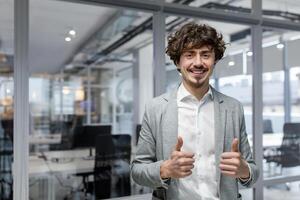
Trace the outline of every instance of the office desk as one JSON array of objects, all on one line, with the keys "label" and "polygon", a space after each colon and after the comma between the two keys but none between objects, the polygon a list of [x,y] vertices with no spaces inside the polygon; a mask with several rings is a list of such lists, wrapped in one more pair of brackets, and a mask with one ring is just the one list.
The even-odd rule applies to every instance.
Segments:
[{"label": "office desk", "polygon": [[[89,149],[81,149],[83,150],[78,150],[56,151],[52,151],[41,153],[36,153],[35,155],[31,155],[29,159],[29,176],[45,176],[45,174],[58,173],[72,174],[83,173],[93,172],[94,168],[94,163],[95,163],[94,159],[85,159],[89,154]],[[93,155],[95,155],[95,151],[93,149]]]},{"label": "office desk", "polygon": [[60,144],[61,142],[61,134],[59,133],[55,133],[57,134],[37,134],[29,135],[29,144],[35,145],[40,144]]},{"label": "office desk", "polygon": [[[283,133],[264,133],[263,136],[263,148],[265,148],[280,147],[280,146],[282,142],[283,137]],[[249,142],[251,147],[253,147],[253,139],[252,135],[248,135]]]},{"label": "office desk", "polygon": [[[82,149],[80,150],[54,151],[52,151],[41,153],[41,152],[31,155],[29,161],[29,177],[33,180],[38,179],[43,182],[42,186],[46,186],[45,191],[48,191],[48,200],[54,200],[56,195],[55,186],[55,181],[57,174],[70,175],[78,176],[83,178],[83,185],[89,176],[94,174],[95,158],[90,159],[86,159],[89,155],[89,149]],[[114,167],[112,171],[112,176],[118,177],[120,175],[122,176],[123,173],[129,174],[129,163],[118,159],[114,164]],[[95,152],[94,148],[92,152],[95,156]],[[42,187],[39,191],[43,191]]]}]

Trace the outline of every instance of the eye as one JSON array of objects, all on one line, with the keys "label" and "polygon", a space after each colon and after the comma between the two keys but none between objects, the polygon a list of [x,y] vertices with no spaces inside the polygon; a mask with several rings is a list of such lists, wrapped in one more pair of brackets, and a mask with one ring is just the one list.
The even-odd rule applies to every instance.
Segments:
[{"label": "eye", "polygon": [[192,54],[191,53],[187,53],[186,52],[185,57],[190,58],[192,57]]},{"label": "eye", "polygon": [[205,58],[209,58],[210,56],[210,54],[203,54],[202,57]]}]

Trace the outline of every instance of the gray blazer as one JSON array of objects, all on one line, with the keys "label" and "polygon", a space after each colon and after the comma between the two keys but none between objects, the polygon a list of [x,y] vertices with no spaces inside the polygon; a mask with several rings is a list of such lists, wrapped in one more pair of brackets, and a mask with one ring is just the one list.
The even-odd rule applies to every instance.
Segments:
[{"label": "gray blazer", "polygon": [[[131,174],[134,181],[141,185],[150,187],[154,189],[153,195],[153,199],[169,199],[171,193],[176,194],[177,190],[176,186],[178,179],[172,179],[167,182],[163,182],[160,178],[160,166],[163,161],[169,159],[172,151],[177,141],[178,131],[178,120],[177,95],[177,90],[170,93],[167,93],[153,99],[146,107],[135,158],[132,162],[131,167]],[[243,157],[248,163],[251,169],[251,180],[241,184],[247,187],[252,186],[256,181],[259,175],[259,171],[253,159],[247,137],[243,109],[241,103],[234,99],[216,91],[212,88],[214,104],[215,138],[215,146],[216,166],[219,166],[221,152],[231,151],[231,144],[234,138],[239,138],[239,149]],[[238,180],[221,174],[219,168],[217,167],[218,194],[221,200],[228,200],[241,199],[238,189]]]}]

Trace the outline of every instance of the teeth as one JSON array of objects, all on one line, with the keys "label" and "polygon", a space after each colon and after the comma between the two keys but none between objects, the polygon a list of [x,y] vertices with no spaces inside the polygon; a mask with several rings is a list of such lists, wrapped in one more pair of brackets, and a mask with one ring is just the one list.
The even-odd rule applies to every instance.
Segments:
[{"label": "teeth", "polygon": [[194,73],[201,74],[205,72],[202,70],[195,70],[191,71]]}]

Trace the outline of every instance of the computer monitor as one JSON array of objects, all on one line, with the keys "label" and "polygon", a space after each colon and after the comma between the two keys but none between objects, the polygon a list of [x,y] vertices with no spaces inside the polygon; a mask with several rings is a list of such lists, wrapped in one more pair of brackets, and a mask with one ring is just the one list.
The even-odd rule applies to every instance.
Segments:
[{"label": "computer monitor", "polygon": [[98,135],[102,135],[111,134],[111,125],[84,125],[86,126],[79,127],[78,126],[76,131],[74,131],[74,136],[73,147],[76,148],[94,148],[95,146],[96,136]]}]

